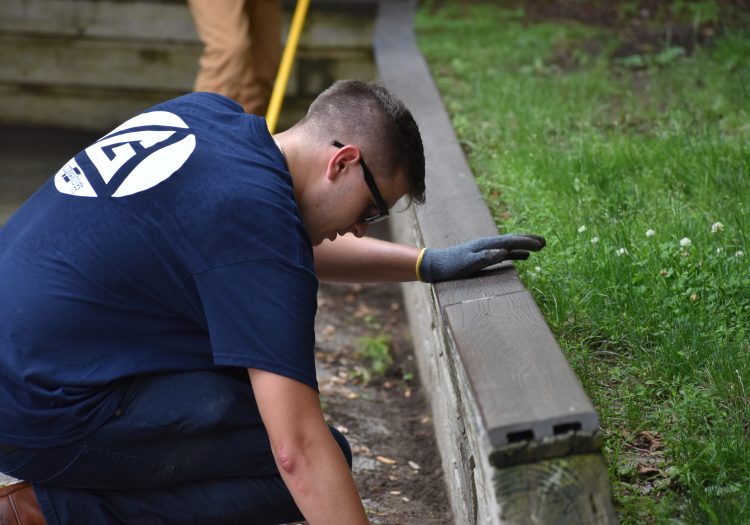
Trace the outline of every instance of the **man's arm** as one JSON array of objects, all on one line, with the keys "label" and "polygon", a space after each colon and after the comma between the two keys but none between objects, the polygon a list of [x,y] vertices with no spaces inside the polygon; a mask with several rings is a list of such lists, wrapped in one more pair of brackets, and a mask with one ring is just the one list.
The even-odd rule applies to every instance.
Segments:
[{"label": "man's arm", "polygon": [[366,524],[368,521],[345,457],[332,435],[323,417],[317,392],[308,386],[287,377],[256,369],[248,369],[251,383],[263,422],[269,435],[273,454],[280,473],[300,510],[310,525],[338,523],[355,524]]},{"label": "man's arm", "polygon": [[357,238],[353,235],[345,235],[333,241],[326,240],[314,248],[316,273],[321,280],[335,282],[404,282],[417,280],[416,265],[420,252],[419,248],[403,245],[368,237]]},{"label": "man's arm", "polygon": [[358,238],[352,235],[346,235],[333,241],[325,241],[314,248],[316,273],[321,280],[340,282],[399,282],[412,281],[437,282],[471,277],[485,268],[498,264],[506,260],[523,260],[529,257],[529,252],[541,250],[547,244],[542,236],[529,234],[507,234],[477,239],[446,248],[421,250],[417,248],[366,237]]}]

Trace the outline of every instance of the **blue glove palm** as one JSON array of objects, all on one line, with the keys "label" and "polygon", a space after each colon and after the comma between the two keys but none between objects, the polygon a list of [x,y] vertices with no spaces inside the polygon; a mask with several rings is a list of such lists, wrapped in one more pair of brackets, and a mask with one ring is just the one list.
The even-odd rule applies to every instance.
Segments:
[{"label": "blue glove palm", "polygon": [[418,271],[420,280],[431,283],[468,277],[487,267],[500,263],[506,260],[526,260],[529,256],[529,251],[537,251],[543,248],[546,242],[543,236],[529,234],[508,234],[491,237],[481,238],[462,244],[442,249],[424,249]]}]

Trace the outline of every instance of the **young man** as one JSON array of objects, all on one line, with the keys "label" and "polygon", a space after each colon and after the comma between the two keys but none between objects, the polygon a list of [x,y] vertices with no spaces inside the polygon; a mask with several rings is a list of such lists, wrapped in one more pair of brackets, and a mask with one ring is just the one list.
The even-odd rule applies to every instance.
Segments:
[{"label": "young man", "polygon": [[280,523],[304,519],[313,524],[368,522],[350,472],[351,453],[344,437],[326,424],[319,403],[314,364],[314,321],[318,275],[339,280],[440,280],[464,276],[507,258],[524,258],[545,244],[538,236],[501,236],[441,250],[425,250],[364,238],[368,225],[382,219],[402,195],[420,203],[424,198],[424,158],[418,128],[404,105],[380,86],[343,80],[320,95],[297,126],[272,138],[262,119],[244,114],[239,105],[217,94],[195,93],[162,104],[128,121],[74,157],[13,216],[0,235],[0,472],[28,481],[0,490],[0,523],[212,523]]}]

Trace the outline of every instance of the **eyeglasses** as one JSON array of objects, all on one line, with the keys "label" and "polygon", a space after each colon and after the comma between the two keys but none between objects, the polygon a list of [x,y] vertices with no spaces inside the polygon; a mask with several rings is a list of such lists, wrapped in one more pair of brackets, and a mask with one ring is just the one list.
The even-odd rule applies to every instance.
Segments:
[{"label": "eyeglasses", "polygon": [[[388,207],[381,194],[375,182],[373,175],[365,163],[361,155],[360,156],[360,163],[363,170],[364,179],[379,210],[376,214],[364,217],[357,222],[367,224],[373,224],[387,219],[389,215]],[[341,148],[345,145],[335,140],[331,144],[337,148]]]}]

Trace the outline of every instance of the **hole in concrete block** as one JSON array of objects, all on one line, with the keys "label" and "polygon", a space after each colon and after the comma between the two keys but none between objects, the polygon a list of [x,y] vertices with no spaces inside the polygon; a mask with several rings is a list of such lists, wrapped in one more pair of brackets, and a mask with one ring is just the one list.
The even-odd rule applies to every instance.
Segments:
[{"label": "hole in concrete block", "polygon": [[553,432],[555,435],[559,435],[567,433],[571,431],[578,431],[582,428],[580,422],[571,422],[573,423],[568,423],[556,425],[553,428]]},{"label": "hole in concrete block", "polygon": [[508,433],[507,437],[509,443],[513,443],[532,440],[534,439],[534,435],[533,430],[524,430],[520,431]]}]

